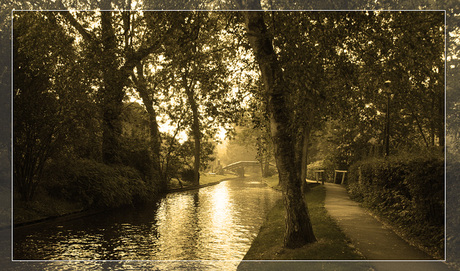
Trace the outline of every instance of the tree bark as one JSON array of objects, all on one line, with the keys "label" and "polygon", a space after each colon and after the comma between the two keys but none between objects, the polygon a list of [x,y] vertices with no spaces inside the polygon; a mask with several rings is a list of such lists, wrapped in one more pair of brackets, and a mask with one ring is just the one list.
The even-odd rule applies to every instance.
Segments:
[{"label": "tree bark", "polygon": [[[194,139],[194,183],[198,185],[200,176],[199,173],[200,166],[201,160],[200,162],[201,150],[201,136],[199,118],[198,106],[195,99],[193,89],[194,85],[192,82],[191,86],[185,86],[186,95],[192,111],[192,116],[193,122],[191,128],[192,128],[192,132]],[[183,79],[185,85],[187,85],[186,77],[185,75]]]},{"label": "tree bark", "polygon": [[310,134],[309,128],[305,126],[303,133],[302,143],[301,150],[301,178],[301,189],[303,196],[307,190],[308,192],[308,186],[306,185],[307,169],[308,159],[307,161],[308,149],[308,142]]},{"label": "tree bark", "polygon": [[388,92],[387,97],[386,113],[385,118],[385,125],[384,144],[384,156],[388,156],[390,151],[390,98],[391,96]]},{"label": "tree bark", "polygon": [[123,70],[119,70],[118,65],[119,65],[115,51],[117,45],[112,22],[112,12],[101,12],[101,30],[103,51],[101,67],[103,78],[102,94],[103,92],[102,109],[103,118],[102,127],[103,132],[102,145],[102,156],[104,163],[117,163],[121,162],[120,155],[120,140],[122,129],[121,115],[123,106],[122,101],[125,93],[123,89],[127,78],[127,74],[123,73]]},{"label": "tree bark", "polygon": [[445,114],[444,103],[444,95],[446,94],[441,94],[443,95],[438,95],[438,115],[439,117],[438,126],[439,124],[438,129],[439,145],[440,147],[444,147],[445,145],[445,129],[444,125],[445,121],[444,114]]},{"label": "tree bark", "polygon": [[137,69],[137,79],[133,74],[133,79],[134,79],[138,92],[147,111],[149,118],[150,141],[151,145],[152,161],[154,170],[160,175],[160,179],[161,191],[166,189],[166,178],[164,170],[162,170],[161,165],[160,159],[161,155],[161,135],[159,130],[159,126],[156,117],[157,117],[157,113],[153,105],[153,100],[149,94],[148,89],[149,88],[145,79],[144,74],[143,64],[139,61],[136,65]]},{"label": "tree bark", "polygon": [[[312,228],[306,205],[301,194],[301,190],[300,169],[297,165],[295,157],[295,137],[291,130],[292,113],[288,108],[286,93],[288,89],[287,85],[284,81],[282,71],[278,63],[272,44],[271,40],[268,35],[262,12],[245,12],[248,39],[260,68],[265,91],[268,98],[268,107],[270,123],[270,129],[274,144],[275,150],[275,156],[279,173],[280,182],[283,189],[283,196],[286,212],[284,246],[290,248],[300,247],[308,243],[316,241]],[[256,1],[251,3],[260,9],[260,2]]]}]

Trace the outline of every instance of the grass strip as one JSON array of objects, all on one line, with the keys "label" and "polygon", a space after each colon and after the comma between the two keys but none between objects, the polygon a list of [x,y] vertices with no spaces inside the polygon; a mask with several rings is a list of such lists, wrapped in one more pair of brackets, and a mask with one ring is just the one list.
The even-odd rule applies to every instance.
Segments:
[{"label": "grass strip", "polygon": [[[211,174],[201,173],[200,176],[200,186],[204,186],[216,183],[218,183],[224,179],[227,179],[237,177],[234,175],[229,174],[221,175]],[[186,188],[192,188],[197,186],[184,181],[180,181],[176,178],[172,178],[168,184],[168,189],[170,190]]]},{"label": "grass strip", "polygon": [[[244,260],[361,260],[365,258],[354,248],[349,240],[339,228],[335,221],[329,216],[324,206],[325,194],[325,190],[324,186],[318,185],[311,185],[311,189],[307,193],[305,197],[317,242],[295,249],[283,248],[285,209],[282,200],[279,200],[274,207],[268,214],[258,234],[244,258]],[[273,187],[276,179],[272,180],[268,180],[268,184]]]}]

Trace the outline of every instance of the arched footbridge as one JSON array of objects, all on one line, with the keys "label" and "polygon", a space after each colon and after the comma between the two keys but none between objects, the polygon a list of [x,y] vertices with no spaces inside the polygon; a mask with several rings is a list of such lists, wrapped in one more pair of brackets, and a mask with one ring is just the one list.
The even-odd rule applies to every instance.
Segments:
[{"label": "arched footbridge", "polygon": [[[245,168],[250,167],[260,167],[260,162],[258,161],[239,161],[227,165],[222,168],[222,169],[231,171],[236,173],[238,176],[243,177],[244,177]],[[275,167],[277,166],[269,162],[269,164],[270,166]]]}]

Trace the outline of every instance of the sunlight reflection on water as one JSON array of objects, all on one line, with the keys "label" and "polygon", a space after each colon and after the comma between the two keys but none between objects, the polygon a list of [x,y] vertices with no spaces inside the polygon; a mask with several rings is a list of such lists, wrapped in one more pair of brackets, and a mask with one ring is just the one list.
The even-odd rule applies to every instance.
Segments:
[{"label": "sunlight reflection on water", "polygon": [[[73,260],[157,260],[148,262],[120,262],[120,270],[142,269],[147,268],[151,270],[171,270],[183,268],[234,270],[249,248],[259,229],[267,212],[280,197],[279,193],[254,180],[232,180],[198,190],[169,194],[154,207],[141,209],[128,208],[105,213],[95,216],[60,223],[15,230],[14,243],[14,259]],[[104,263],[95,262],[86,264],[84,269],[100,269]],[[62,262],[50,262],[46,270],[62,269]]]}]

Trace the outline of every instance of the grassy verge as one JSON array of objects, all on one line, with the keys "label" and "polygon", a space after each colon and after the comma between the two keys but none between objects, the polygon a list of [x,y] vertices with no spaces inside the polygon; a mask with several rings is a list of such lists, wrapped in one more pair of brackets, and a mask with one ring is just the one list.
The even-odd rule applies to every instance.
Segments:
[{"label": "grassy verge", "polygon": [[232,178],[237,176],[234,175],[228,175],[230,174],[223,175],[219,175],[213,174],[215,175],[209,174],[204,174],[204,173],[200,175],[200,185],[204,185],[212,183],[218,182],[223,179]]},{"label": "grassy verge", "polygon": [[[227,174],[221,175],[211,174],[201,173],[200,176],[200,186],[204,185],[208,185],[213,183],[217,183],[224,179],[237,177],[234,175]],[[168,189],[175,189],[191,187],[194,186],[189,183],[185,182],[182,181],[182,187],[178,179],[174,178],[173,178],[168,185]]]},{"label": "grassy verge", "polygon": [[270,176],[272,177],[263,178],[263,181],[270,187],[277,190],[280,190],[279,181],[279,177],[277,173],[276,175]]},{"label": "grassy verge", "polygon": [[[349,240],[339,228],[335,222],[327,213],[324,207],[325,194],[325,190],[324,186],[318,185],[312,185],[312,189],[306,194],[306,200],[313,227],[317,242],[305,246],[297,249],[291,249],[283,248],[284,226],[285,209],[282,200],[278,201],[275,206],[269,213],[267,217],[251,247],[245,256],[244,260],[342,260],[357,260],[364,259],[352,246]],[[277,187],[272,185],[278,180],[274,176],[265,180],[271,187]]]}]

